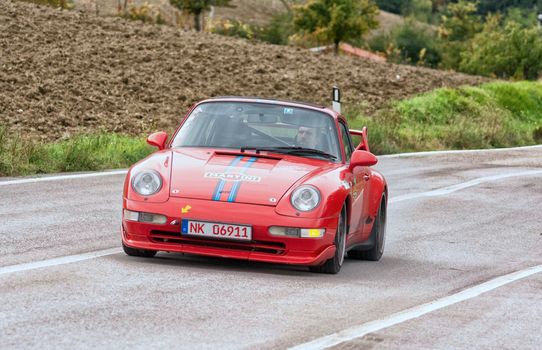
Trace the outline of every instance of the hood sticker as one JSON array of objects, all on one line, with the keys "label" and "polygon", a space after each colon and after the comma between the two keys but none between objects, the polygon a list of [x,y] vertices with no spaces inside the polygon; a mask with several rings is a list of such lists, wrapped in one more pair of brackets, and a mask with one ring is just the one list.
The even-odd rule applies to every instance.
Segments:
[{"label": "hood sticker", "polygon": [[248,175],[240,173],[235,173],[231,172],[229,173],[223,172],[225,173],[206,172],[204,175],[205,178],[213,178],[220,179],[226,181],[232,181],[236,182],[240,181],[249,182],[258,182],[262,181],[260,176]]},{"label": "hood sticker", "polygon": [[[233,186],[231,191],[228,197],[228,202],[234,202],[240,187],[241,183],[241,181],[237,181]],[[244,165],[240,171],[240,175],[247,176],[243,173],[249,168],[253,165],[252,164],[256,162],[257,158],[253,157],[251,157]],[[262,179],[258,176],[254,177],[258,179],[257,183],[258,182]]]}]

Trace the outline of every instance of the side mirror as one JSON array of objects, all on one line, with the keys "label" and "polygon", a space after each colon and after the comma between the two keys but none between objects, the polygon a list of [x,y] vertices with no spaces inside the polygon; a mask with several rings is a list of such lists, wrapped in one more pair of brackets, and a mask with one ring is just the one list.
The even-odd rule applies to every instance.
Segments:
[{"label": "side mirror", "polygon": [[156,147],[160,150],[164,150],[167,139],[167,133],[163,132],[158,132],[151,134],[147,139],[147,143],[152,146]]},{"label": "side mirror", "polygon": [[352,155],[350,162],[350,166],[349,166],[351,170],[355,168],[357,166],[371,166],[376,165],[378,161],[375,155],[369,152],[361,150],[355,150]]}]

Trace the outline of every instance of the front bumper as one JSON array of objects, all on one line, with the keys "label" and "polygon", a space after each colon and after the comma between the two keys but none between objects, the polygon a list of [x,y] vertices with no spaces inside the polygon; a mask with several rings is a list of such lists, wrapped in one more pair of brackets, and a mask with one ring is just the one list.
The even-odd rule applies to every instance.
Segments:
[{"label": "front bumper", "polygon": [[[274,207],[248,204],[177,198],[171,198],[165,203],[148,203],[124,200],[124,208],[130,210],[164,215],[168,218],[166,224],[162,225],[122,220],[122,239],[124,244],[132,248],[161,251],[178,252],[209,256],[231,258],[264,262],[313,266],[321,264],[335,255],[334,239],[338,221],[338,217],[311,219],[283,216],[276,213]],[[185,236],[180,233],[180,219],[186,219],[246,225],[252,225],[252,241],[244,242]],[[326,232],[322,238],[302,238],[273,236],[268,233],[269,226],[280,226],[306,228],[325,228]],[[183,207],[188,213],[180,213]]]}]

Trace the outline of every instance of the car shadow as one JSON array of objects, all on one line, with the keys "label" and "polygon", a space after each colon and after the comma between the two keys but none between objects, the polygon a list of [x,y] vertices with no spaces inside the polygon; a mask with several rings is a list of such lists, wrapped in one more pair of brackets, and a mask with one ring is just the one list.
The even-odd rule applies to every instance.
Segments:
[{"label": "car shadow", "polygon": [[252,273],[264,274],[282,276],[292,276],[310,279],[332,277],[336,280],[338,278],[355,276],[362,278],[371,278],[374,274],[378,274],[385,270],[393,270],[395,266],[401,266],[405,264],[405,260],[393,257],[383,257],[381,261],[377,262],[355,260],[346,258],[340,273],[336,275],[323,274],[310,272],[308,267],[295,265],[269,263],[227,258],[201,256],[181,253],[172,253],[160,252],[153,258],[145,258],[131,257],[124,255],[118,255],[118,259],[124,261],[131,261],[150,266],[156,266],[182,268],[188,268],[198,270],[231,272]]},{"label": "car shadow", "polygon": [[178,267],[214,271],[247,272],[282,275],[289,276],[302,276],[310,274],[307,267],[283,264],[285,265],[256,262],[246,260],[226,258],[201,256],[188,254],[159,252],[154,258],[142,258],[125,256],[121,257],[123,261],[132,260],[140,264]]}]

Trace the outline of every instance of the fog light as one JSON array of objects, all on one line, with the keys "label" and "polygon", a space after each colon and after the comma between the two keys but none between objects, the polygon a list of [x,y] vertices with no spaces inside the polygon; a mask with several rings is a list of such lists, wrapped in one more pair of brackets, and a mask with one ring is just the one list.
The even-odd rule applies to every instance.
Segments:
[{"label": "fog light", "polygon": [[124,212],[124,219],[130,221],[138,221],[139,217],[139,212],[130,211],[125,209]]},{"label": "fog light", "polygon": [[167,220],[166,216],[162,215],[149,213],[130,211],[125,209],[124,212],[124,219],[130,221],[144,222],[148,223],[159,224],[164,224],[168,221]]},{"label": "fog light", "polygon": [[283,227],[275,226],[273,226],[269,228],[269,232],[271,235],[278,236],[280,236],[299,237],[300,233],[299,234],[300,230],[299,228]]}]

